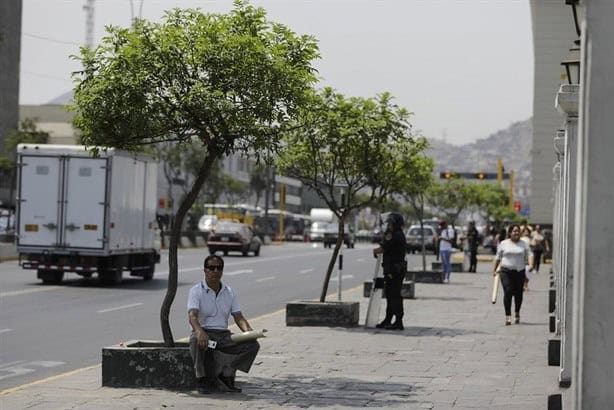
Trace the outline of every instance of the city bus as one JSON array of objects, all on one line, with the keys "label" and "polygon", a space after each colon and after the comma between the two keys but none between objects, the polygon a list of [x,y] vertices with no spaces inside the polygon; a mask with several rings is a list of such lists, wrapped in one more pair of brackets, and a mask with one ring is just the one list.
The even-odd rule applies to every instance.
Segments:
[{"label": "city bus", "polygon": [[[311,223],[310,215],[295,214],[287,211],[282,211],[278,209],[268,209],[268,227],[265,226],[265,212],[261,211],[259,216],[255,219],[254,230],[259,236],[268,235],[274,240],[297,241],[304,241],[309,234],[309,230]],[[283,233],[280,236],[280,226],[282,226]]]},{"label": "city bus", "polygon": [[261,212],[260,208],[245,204],[234,204],[234,205],[218,203],[206,203],[204,206],[204,215],[215,215],[218,220],[231,220],[245,224],[252,227],[254,223],[254,218],[260,214]]}]

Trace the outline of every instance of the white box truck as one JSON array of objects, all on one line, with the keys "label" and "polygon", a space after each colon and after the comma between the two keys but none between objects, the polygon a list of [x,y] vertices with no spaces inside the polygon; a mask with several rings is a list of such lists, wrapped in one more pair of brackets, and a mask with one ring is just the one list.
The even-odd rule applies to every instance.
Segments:
[{"label": "white box truck", "polygon": [[37,270],[37,276],[45,283],[60,283],[66,271],[89,277],[96,273],[102,282],[113,285],[121,282],[123,271],[129,271],[131,276],[139,276],[147,280],[152,279],[156,263],[160,260],[156,218],[157,160],[149,156],[121,151],[111,148],[101,149],[98,157],[94,157],[83,146],[20,144],[17,148],[18,185],[17,200],[16,242],[20,266],[25,269]]}]

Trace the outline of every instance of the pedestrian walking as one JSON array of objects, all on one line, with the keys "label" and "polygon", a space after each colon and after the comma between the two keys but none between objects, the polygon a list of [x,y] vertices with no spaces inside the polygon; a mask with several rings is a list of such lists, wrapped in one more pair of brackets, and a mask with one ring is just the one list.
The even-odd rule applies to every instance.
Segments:
[{"label": "pedestrian walking", "polygon": [[533,271],[533,256],[528,244],[520,239],[520,225],[514,224],[509,227],[508,232],[509,238],[502,241],[498,246],[496,254],[493,275],[499,274],[504,293],[503,301],[505,313],[505,325],[511,325],[511,310],[512,298],[514,299],[515,315],[515,323],[520,323],[520,311],[523,299],[523,289],[526,277],[526,268],[528,264],[528,271]]},{"label": "pedestrian walking", "polygon": [[535,273],[539,273],[540,266],[542,258],[544,251],[549,251],[548,243],[542,233],[540,225],[536,225],[531,235],[531,239],[530,244],[534,257],[534,269]]},{"label": "pedestrian walking", "polygon": [[445,220],[441,220],[439,224],[441,232],[439,238],[439,252],[441,259],[442,268],[443,272],[443,279],[444,283],[450,283],[451,263],[451,257],[452,251],[455,232],[453,227],[449,226]]},{"label": "pedestrian walking", "polygon": [[[403,231],[404,221],[402,215],[395,213],[390,213],[387,219],[387,225],[384,237],[379,247],[374,249],[373,253],[376,258],[378,254],[383,254],[382,263],[384,278],[384,288],[387,303],[385,320],[375,326],[381,328],[392,330],[403,330],[404,328],[402,319],[404,315],[403,300],[401,294],[402,284],[407,271],[405,257],[407,248],[405,235]],[[392,322],[393,316],[395,320]]]},{"label": "pedestrian walking", "polygon": [[[526,243],[529,247],[530,249],[531,235],[532,233],[528,227],[529,226],[521,225],[520,227],[521,231],[520,240],[521,240]],[[529,289],[528,284],[529,286],[530,276],[529,270],[525,267],[525,280],[523,288],[523,291],[528,291]]]},{"label": "pedestrian walking", "polygon": [[467,244],[469,252],[469,262],[470,260],[469,272],[476,272],[477,266],[477,254],[479,242],[479,233],[475,225],[475,221],[470,221],[467,232]]}]

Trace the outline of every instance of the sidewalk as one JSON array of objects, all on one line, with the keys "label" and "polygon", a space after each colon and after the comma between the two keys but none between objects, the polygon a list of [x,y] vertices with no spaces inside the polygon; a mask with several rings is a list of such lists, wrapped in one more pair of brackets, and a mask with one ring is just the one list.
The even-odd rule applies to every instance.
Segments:
[{"label": "sidewalk", "polygon": [[[505,326],[501,289],[496,306],[490,303],[492,263],[479,262],[477,274],[453,273],[450,284],[416,284],[416,300],[405,300],[405,330],[401,332],[356,328],[286,327],[284,310],[251,321],[253,328],[269,330],[267,338],[261,340],[261,351],[249,375],[238,372],[238,384],[244,389],[242,394],[199,395],[195,392],[178,392],[149,389],[101,388],[101,368],[97,366],[29,385],[0,395],[1,409],[200,409],[339,408],[372,407],[403,409],[546,409],[548,395],[558,392],[558,367],[547,367],[548,316],[547,311],[548,265],[532,280],[522,309],[521,325]],[[368,299],[362,297],[362,288],[344,292],[344,300],[360,300],[362,324]]]}]

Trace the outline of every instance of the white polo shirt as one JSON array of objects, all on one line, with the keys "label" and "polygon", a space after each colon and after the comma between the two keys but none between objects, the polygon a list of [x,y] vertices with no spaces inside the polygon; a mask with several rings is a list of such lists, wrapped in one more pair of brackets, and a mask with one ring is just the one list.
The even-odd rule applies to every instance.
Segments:
[{"label": "white polo shirt", "polygon": [[227,329],[228,325],[228,320],[231,313],[236,313],[240,312],[237,293],[228,286],[222,283],[221,288],[218,294],[207,286],[206,281],[202,281],[190,289],[187,306],[187,310],[195,309],[199,311],[199,322],[202,327],[208,329]]}]

